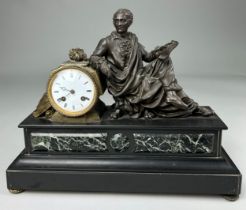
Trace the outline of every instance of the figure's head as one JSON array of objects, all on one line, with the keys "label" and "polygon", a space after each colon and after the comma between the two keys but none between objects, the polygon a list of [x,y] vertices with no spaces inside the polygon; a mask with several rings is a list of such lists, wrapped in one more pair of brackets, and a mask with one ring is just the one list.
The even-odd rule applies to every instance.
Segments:
[{"label": "figure's head", "polygon": [[121,34],[126,33],[130,25],[132,24],[133,20],[133,15],[131,11],[127,9],[120,9],[116,11],[113,16],[113,22],[117,32]]}]

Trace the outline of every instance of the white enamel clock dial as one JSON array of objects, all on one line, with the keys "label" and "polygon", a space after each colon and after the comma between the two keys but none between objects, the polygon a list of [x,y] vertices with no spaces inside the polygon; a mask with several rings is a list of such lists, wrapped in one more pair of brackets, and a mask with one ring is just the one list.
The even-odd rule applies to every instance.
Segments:
[{"label": "white enamel clock dial", "polygon": [[94,105],[96,101],[98,95],[95,82],[94,82],[92,77],[86,72],[78,69],[69,68],[58,71],[55,75],[53,75],[49,82],[48,87],[48,96],[52,106],[59,112],[64,115],[73,117],[82,115],[89,111]]}]

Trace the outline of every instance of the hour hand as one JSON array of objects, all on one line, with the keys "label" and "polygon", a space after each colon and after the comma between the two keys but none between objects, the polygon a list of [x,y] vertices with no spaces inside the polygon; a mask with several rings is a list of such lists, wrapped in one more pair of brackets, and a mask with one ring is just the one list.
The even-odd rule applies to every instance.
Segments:
[{"label": "hour hand", "polygon": [[66,91],[71,91],[69,90],[65,87],[61,87],[60,86],[61,90]]}]

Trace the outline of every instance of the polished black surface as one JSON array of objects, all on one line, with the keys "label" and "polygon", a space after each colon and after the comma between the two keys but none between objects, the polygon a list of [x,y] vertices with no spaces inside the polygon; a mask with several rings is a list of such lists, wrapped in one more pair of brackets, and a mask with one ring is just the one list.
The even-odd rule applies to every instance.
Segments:
[{"label": "polished black surface", "polygon": [[[100,123],[82,124],[53,123],[47,120],[34,118],[31,114],[18,126],[24,129],[25,149],[7,169],[7,189],[47,191],[70,191],[93,192],[136,193],[200,194],[223,195],[236,197],[240,194],[241,186],[241,173],[234,164],[221,146],[221,131],[228,128],[216,114],[208,117],[196,116],[181,118],[147,120],[143,119],[127,119],[109,120],[110,112],[106,112]],[[97,139],[106,144],[107,150],[101,151],[92,151],[84,149],[97,147]],[[62,136],[61,141],[53,147],[57,150],[49,151],[50,144],[55,142]],[[155,151],[168,148],[168,144],[173,149],[166,152]],[[70,146],[78,145],[78,141],[83,142],[72,152]],[[34,151],[33,148],[46,148],[46,151]],[[58,147],[64,148],[64,140],[67,148],[59,151]],[[32,136],[36,137],[33,142]],[[190,152],[193,148],[195,153]],[[37,135],[42,137],[36,139]]]},{"label": "polished black surface", "polygon": [[[106,128],[106,129],[110,128],[115,129],[119,128],[132,129],[141,128],[144,126],[145,130],[160,129],[188,129],[186,128],[193,129],[227,129],[227,127],[223,121],[215,114],[211,116],[207,117],[199,116],[192,116],[184,118],[160,118],[151,120],[147,119],[123,119],[111,120],[109,119],[110,111],[109,111],[104,114],[101,122],[95,123],[79,124],[75,124],[55,123],[45,119],[39,119],[34,117],[30,115],[22,122],[19,125],[20,128],[36,128],[34,127],[43,128],[101,128]],[[208,109],[212,109],[208,107]]]},{"label": "polished black surface", "polygon": [[239,195],[241,188],[241,175],[237,168],[223,150],[221,158],[190,158],[176,159],[178,158],[146,157],[138,158],[130,156],[126,158],[121,156],[116,157],[104,156],[100,158],[91,156],[84,156],[26,155],[24,150],[9,167],[7,170],[7,185],[9,189],[13,189],[47,191],[71,191],[94,192],[134,193],[164,193],[187,194],[197,194],[228,195],[235,196]]},{"label": "polished black surface", "polygon": [[103,117],[101,122],[88,124],[55,123],[44,119],[34,118],[31,114],[18,126],[24,129],[26,149],[27,153],[36,153],[40,152],[53,154],[54,153],[73,153],[84,154],[93,153],[93,155],[99,155],[103,153],[110,155],[116,155],[119,153],[126,155],[136,154],[139,155],[155,155],[162,154],[160,155],[195,156],[203,156],[220,157],[221,133],[223,129],[228,129],[223,122],[216,114],[212,116],[208,117],[195,116],[184,118],[167,119],[163,118],[154,120],[138,119],[128,119],[109,120],[110,110]]}]

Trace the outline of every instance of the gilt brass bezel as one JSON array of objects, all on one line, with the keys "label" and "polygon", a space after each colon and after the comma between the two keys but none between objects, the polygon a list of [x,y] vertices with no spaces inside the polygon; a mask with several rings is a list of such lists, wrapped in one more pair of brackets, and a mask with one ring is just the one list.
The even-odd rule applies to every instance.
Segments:
[{"label": "gilt brass bezel", "polygon": [[[55,110],[63,115],[70,117],[76,117],[81,116],[85,114],[91,110],[95,105],[99,96],[100,91],[96,80],[90,73],[89,68],[85,67],[82,67],[74,65],[63,65],[58,68],[52,71],[49,78],[47,86],[47,95],[50,102],[52,106]],[[75,69],[80,71],[87,75],[91,80],[93,84],[95,89],[92,101],[91,102],[88,107],[80,111],[74,112],[65,110],[57,104],[52,95],[52,87],[53,83],[56,78],[58,73],[64,70],[68,70],[69,69]]]}]

